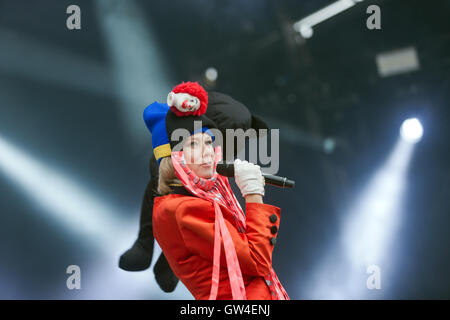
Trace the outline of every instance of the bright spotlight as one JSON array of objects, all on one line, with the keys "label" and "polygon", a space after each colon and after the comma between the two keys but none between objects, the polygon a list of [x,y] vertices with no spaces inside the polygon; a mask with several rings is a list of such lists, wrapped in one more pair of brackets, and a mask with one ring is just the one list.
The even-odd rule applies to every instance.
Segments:
[{"label": "bright spotlight", "polygon": [[128,135],[130,145],[134,148],[133,153],[140,152],[142,145],[149,141],[146,136],[145,128],[142,124],[142,111],[151,101],[165,101],[168,87],[172,87],[172,82],[170,74],[170,66],[162,52],[160,45],[150,24],[148,24],[138,1],[132,0],[127,1],[113,0],[95,0],[97,18],[106,48],[111,60],[111,65],[116,87],[111,90],[120,96],[120,111],[124,114],[120,117],[123,122],[123,128]]},{"label": "bright spotlight", "polygon": [[413,143],[415,143],[421,140],[423,133],[423,128],[420,122],[417,118],[412,118],[404,121],[401,127],[400,132],[402,138],[406,141]]},{"label": "bright spotlight", "polygon": [[313,29],[308,25],[301,25],[300,30],[301,35],[306,39],[311,38],[313,34]]},{"label": "bright spotlight", "polygon": [[335,144],[336,144],[334,139],[330,138],[326,138],[323,142],[323,149],[325,153],[329,154],[333,152],[335,148]]},{"label": "bright spotlight", "polygon": [[[121,212],[113,205],[103,200],[85,186],[79,184],[70,176],[54,167],[47,166],[44,161],[34,158],[23,150],[4,139],[0,135],[0,174],[10,179],[23,192],[24,196],[34,201],[36,205],[42,208],[42,221],[53,220],[73,237],[77,243],[81,242],[88,248],[96,250],[98,255],[92,257],[93,264],[83,270],[82,282],[89,283],[90,288],[75,296],[69,291],[59,291],[55,293],[55,298],[72,299],[142,299],[164,299],[169,297],[159,289],[152,272],[135,273],[131,274],[119,269],[117,265],[118,254],[129,247],[130,239],[135,239],[136,227],[136,222],[125,218]],[[193,299],[188,290],[180,283],[170,298],[177,299]],[[155,244],[155,255],[159,255],[162,250]]]},{"label": "bright spotlight", "polygon": [[205,75],[207,79],[208,80],[212,82],[216,81],[216,80],[218,76],[218,72],[216,68],[210,67],[205,71]]},{"label": "bright spotlight", "polygon": [[[44,209],[49,218],[59,221],[62,226],[80,236],[89,247],[96,246],[101,250],[111,249],[114,254],[119,248],[124,247],[126,242],[132,235],[132,225],[122,218],[120,212],[108,203],[102,200],[84,187],[78,184],[69,176],[52,167],[47,166],[44,162],[33,158],[24,151],[0,137],[0,172],[16,183],[19,188],[40,207]],[[122,239],[118,234],[124,234]]]},{"label": "bright spotlight", "polygon": [[304,38],[309,38],[313,35],[313,31],[312,27],[348,9],[353,6],[358,2],[364,1],[362,0],[338,0],[298,21],[293,24],[293,27],[296,31],[301,33]]},{"label": "bright spotlight", "polygon": [[378,269],[383,279],[379,283],[381,288],[387,289],[395,274],[395,261],[394,252],[396,237],[404,217],[404,199],[407,180],[406,176],[411,159],[414,146],[400,138],[386,161],[374,174],[367,184],[356,197],[354,202],[343,217],[340,229],[339,241],[333,241],[325,255],[318,265],[310,283],[302,284],[302,289],[306,298],[311,299],[356,299],[383,298],[388,291],[374,291],[368,285],[369,273],[374,267]]}]

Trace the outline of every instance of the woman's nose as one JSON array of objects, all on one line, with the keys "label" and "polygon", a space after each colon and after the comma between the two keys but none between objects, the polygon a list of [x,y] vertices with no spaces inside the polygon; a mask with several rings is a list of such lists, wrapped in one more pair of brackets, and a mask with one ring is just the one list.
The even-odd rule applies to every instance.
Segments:
[{"label": "woman's nose", "polygon": [[213,149],[212,144],[207,144],[206,141],[203,145],[203,151],[202,153],[204,158],[210,156],[212,157],[213,151]]}]

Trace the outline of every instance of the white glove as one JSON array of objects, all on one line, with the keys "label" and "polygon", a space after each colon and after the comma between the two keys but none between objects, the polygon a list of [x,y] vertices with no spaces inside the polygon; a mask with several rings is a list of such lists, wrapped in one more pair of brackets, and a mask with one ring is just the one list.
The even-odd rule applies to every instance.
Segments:
[{"label": "white glove", "polygon": [[264,197],[264,179],[261,172],[260,166],[250,163],[247,161],[243,161],[237,158],[234,162],[234,171],[235,181],[240,190],[243,197],[250,194],[258,194]]}]

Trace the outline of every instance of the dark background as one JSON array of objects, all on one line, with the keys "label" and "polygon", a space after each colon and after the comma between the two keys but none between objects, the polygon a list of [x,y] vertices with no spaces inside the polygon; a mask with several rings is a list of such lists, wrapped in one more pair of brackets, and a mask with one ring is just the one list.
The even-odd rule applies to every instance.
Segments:
[{"label": "dark background", "polygon": [[[189,292],[180,284],[175,293],[165,295],[154,283],[152,270],[130,274],[117,268],[117,257],[133,243],[137,234],[140,203],[148,178],[148,160],[152,152],[150,136],[142,120],[142,111],[155,100],[162,102],[173,86],[183,81],[199,81],[209,90],[224,92],[247,105],[250,110],[266,119],[271,127],[280,129],[280,174],[296,181],[295,190],[268,189],[265,201],[282,208],[280,232],[273,259],[278,276],[292,299],[366,298],[373,299],[450,299],[449,220],[450,178],[448,136],[450,73],[450,2],[443,0],[428,2],[413,0],[364,1],[314,27],[314,36],[305,40],[292,30],[292,23],[333,2],[328,0],[190,1],[49,1],[2,0],[0,4],[0,299],[191,299]],[[423,138],[414,148],[406,175],[400,218],[389,243],[387,257],[381,268],[382,290],[368,291],[363,281],[361,294],[349,293],[339,275],[331,277],[327,270],[341,270],[344,280],[350,271],[332,266],[343,264],[345,253],[334,249],[342,233],[346,212],[394,148],[402,121],[410,117],[418,117],[424,128]],[[384,78],[379,76],[375,60],[377,54],[406,47],[415,47],[420,63],[420,70]],[[80,266],[82,274],[82,290],[68,290],[66,268],[73,264]],[[66,9],[71,3],[81,7],[81,30],[68,30]],[[381,30],[368,30],[366,7],[373,3],[381,8]],[[205,81],[204,72],[209,66],[218,69],[218,80],[213,84]],[[313,293],[321,278],[331,288],[328,294]],[[47,176],[53,172],[75,189],[66,189]],[[334,152],[324,152],[323,143],[328,137],[336,142]],[[101,203],[99,223],[94,223],[97,210],[90,206]],[[42,167],[29,167],[27,162],[46,167],[41,175],[33,174]]]}]

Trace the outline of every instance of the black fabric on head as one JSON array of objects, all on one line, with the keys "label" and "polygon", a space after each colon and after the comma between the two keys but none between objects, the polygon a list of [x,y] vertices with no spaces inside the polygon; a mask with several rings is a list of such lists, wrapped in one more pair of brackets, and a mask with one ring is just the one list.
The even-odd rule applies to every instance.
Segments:
[{"label": "black fabric on head", "polygon": [[237,138],[234,138],[234,149],[229,156],[228,154],[226,129],[242,129],[244,132],[251,128],[256,130],[257,138],[264,136],[260,134],[259,129],[269,129],[269,127],[265,121],[254,115],[252,115],[248,108],[242,103],[225,94],[218,92],[208,92],[208,108],[205,115],[217,124],[217,128],[221,131],[223,138],[223,142],[222,146],[223,152],[223,161],[233,161],[241,150],[243,146],[238,146]]},{"label": "black fabric on head", "polygon": [[[173,113],[174,112],[169,111],[166,116],[166,125],[167,133],[169,138],[171,149],[174,150],[174,147],[184,138],[177,136],[172,139],[172,135],[175,130],[180,129],[186,129],[191,135],[197,128],[195,125],[195,121],[201,121],[201,125],[200,128],[205,127],[209,129],[217,128],[217,124],[206,116],[205,115],[197,116],[186,116],[180,117]],[[180,140],[174,140],[178,138]],[[177,150],[181,152],[181,149]]]}]

